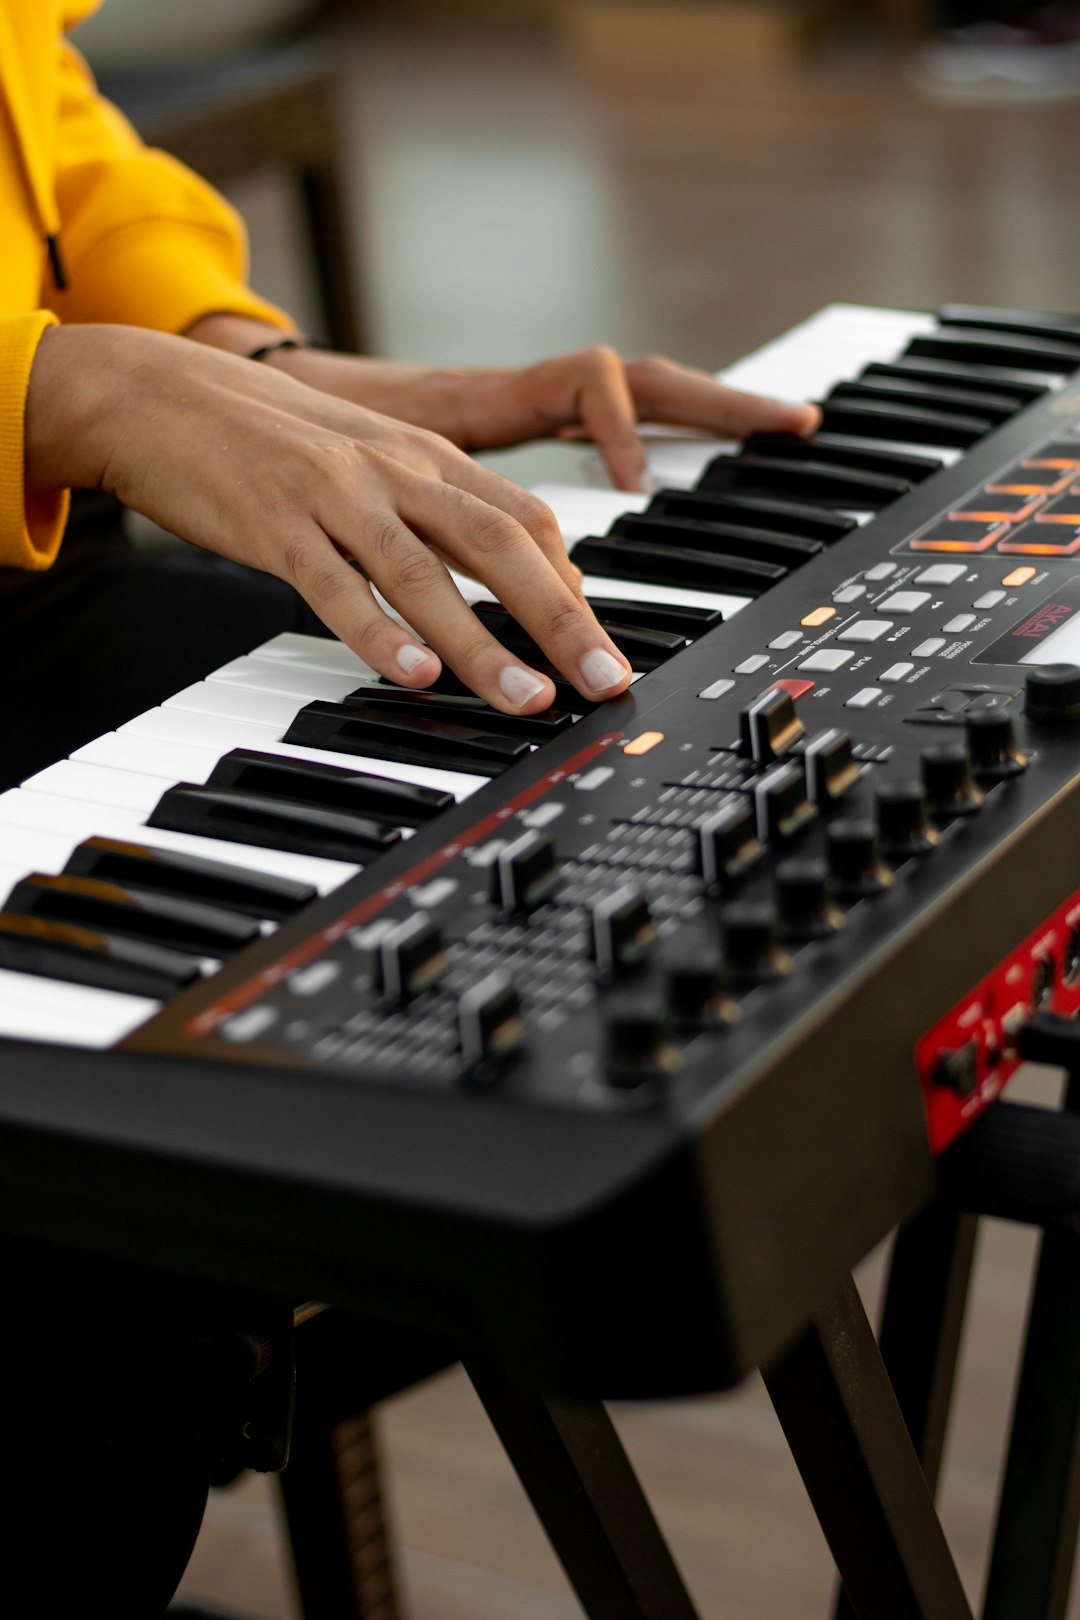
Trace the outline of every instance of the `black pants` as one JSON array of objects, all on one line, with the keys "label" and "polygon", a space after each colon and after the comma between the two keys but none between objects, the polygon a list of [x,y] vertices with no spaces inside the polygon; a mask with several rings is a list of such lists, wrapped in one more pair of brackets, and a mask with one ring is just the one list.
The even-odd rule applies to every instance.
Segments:
[{"label": "black pants", "polygon": [[277,579],[188,548],[157,552],[137,549],[124,537],[117,510],[106,509],[71,525],[55,567],[41,574],[0,568],[0,788],[6,788],[139,713],[284,629],[326,633],[316,617],[289,587]]}]

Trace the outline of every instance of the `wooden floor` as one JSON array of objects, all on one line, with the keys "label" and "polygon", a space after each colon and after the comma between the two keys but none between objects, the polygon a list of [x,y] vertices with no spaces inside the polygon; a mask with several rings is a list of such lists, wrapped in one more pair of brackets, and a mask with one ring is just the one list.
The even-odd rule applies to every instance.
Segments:
[{"label": "wooden floor", "polygon": [[[367,27],[354,35],[346,112],[355,162],[355,221],[379,349],[405,357],[506,363],[601,339],[631,351],[658,350],[717,368],[832,299],[922,307],[953,299],[1066,310],[1080,304],[1080,222],[1075,181],[1080,106],[1037,112],[943,112],[917,100],[892,59],[839,56],[771,75],[692,71],[667,88],[588,81],[549,40],[526,33],[484,37]],[[619,1413],[618,1422],[706,1620],[805,1620],[826,1615],[831,1582],[827,1554],[763,1392],[756,1382],[727,1398]],[[410,1620],[563,1620],[580,1614],[462,1375],[453,1373],[385,1407],[381,1417]],[[1032,1249],[1028,1234],[996,1227],[985,1233],[943,1496],[946,1525],[970,1592],[978,1592]],[[251,1480],[216,1496],[183,1592],[267,1620],[295,1617],[269,1481]],[[268,179],[237,195],[253,226],[256,282],[305,316],[309,312],[301,248],[282,188]],[[549,447],[505,457],[502,464],[526,482],[573,469],[572,451]],[[880,1268],[872,1258],[860,1279],[872,1302]],[[1053,1081],[1043,1074],[1030,1083],[1049,1098]]]}]

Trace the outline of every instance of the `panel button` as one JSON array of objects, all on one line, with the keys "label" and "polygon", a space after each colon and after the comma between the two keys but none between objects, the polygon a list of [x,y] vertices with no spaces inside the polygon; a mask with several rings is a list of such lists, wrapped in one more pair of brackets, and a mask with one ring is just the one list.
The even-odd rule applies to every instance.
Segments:
[{"label": "panel button", "polygon": [[861,709],[867,708],[874,704],[881,695],[881,688],[867,687],[860,690],[847,700],[845,706],[850,708]]},{"label": "panel button", "polygon": [[954,583],[965,575],[967,571],[967,566],[963,564],[935,564],[923,569],[915,578],[915,584],[938,585],[948,585]]},{"label": "panel button", "polygon": [[914,664],[909,662],[897,662],[890,666],[877,677],[883,682],[891,684],[904,680],[914,669]]},{"label": "panel button", "polygon": [[641,756],[651,751],[663,741],[665,734],[659,731],[644,731],[627,742],[624,746],[623,752],[627,755],[634,757]]},{"label": "panel button", "polygon": [[1038,570],[1032,566],[1019,566],[1002,578],[1002,585],[1010,587],[1018,587],[1024,585],[1034,578]]},{"label": "panel button", "polygon": [[976,609],[983,610],[990,609],[1000,604],[1006,597],[1006,592],[1002,590],[993,590],[985,593],[974,601],[973,605]]},{"label": "panel button", "polygon": [[1080,516],[1070,527],[1060,526],[1053,522],[1031,521],[1012,531],[1007,539],[1002,541],[998,548],[999,552],[1006,555],[1051,556],[1071,556],[1080,549]]},{"label": "panel button", "polygon": [[[579,777],[573,784],[576,790],[589,792],[594,791],[608,781],[614,774],[613,768],[609,766],[596,766]],[[716,685],[724,684],[725,690],[729,690],[734,686],[734,682],[728,681],[723,683],[717,682]]]},{"label": "panel button", "polygon": [[979,553],[987,550],[1007,532],[1007,526],[1001,522],[993,523],[970,519],[950,518],[930,526],[909,543],[913,551],[968,553]]},{"label": "panel button", "polygon": [[811,680],[802,680],[791,678],[785,678],[772,681],[772,688],[787,692],[792,699],[797,699],[812,690],[815,683]]},{"label": "panel button", "polygon": [[721,678],[710,684],[699,693],[699,697],[711,700],[720,698],[733,689],[736,683],[728,678]]},{"label": "panel button", "polygon": [[832,606],[822,606],[813,610],[802,618],[800,622],[805,627],[816,628],[827,622],[836,615],[836,608]]},{"label": "panel button", "polygon": [[912,649],[912,655],[917,658],[923,658],[932,656],[940,651],[946,644],[944,638],[932,637],[923,641]]},{"label": "panel button", "polygon": [[801,662],[798,667],[802,671],[810,673],[831,673],[840,669],[854,657],[854,652],[837,648],[835,649],[822,649],[812,654]]},{"label": "panel button", "polygon": [[768,645],[773,650],[786,650],[796,645],[803,640],[801,631],[792,630],[784,632],[771,641]]},{"label": "panel button", "polygon": [[887,634],[894,627],[890,620],[861,620],[847,627],[837,637],[838,641],[861,644],[874,643]]},{"label": "panel button", "polygon": [[767,655],[757,654],[747,658],[735,667],[734,673],[746,675],[754,674],[767,665],[769,661]]},{"label": "panel button", "polygon": [[865,572],[864,577],[867,581],[879,582],[889,578],[897,571],[898,564],[889,562],[884,562],[876,565]]},{"label": "panel button", "polygon": [[866,594],[866,586],[862,584],[853,584],[833,593],[834,603],[847,604],[857,600]]},{"label": "panel button", "polygon": [[1059,496],[1051,501],[1040,510],[1035,521],[1039,523],[1065,524],[1074,527],[1080,525],[1080,486],[1075,486],[1068,494]]},{"label": "panel button", "polygon": [[879,612],[891,612],[903,615],[911,614],[918,611],[933,599],[929,592],[911,590],[894,592],[876,606]]},{"label": "panel button", "polygon": [[948,634],[954,634],[966,631],[976,622],[977,615],[970,613],[956,615],[941,627]]}]

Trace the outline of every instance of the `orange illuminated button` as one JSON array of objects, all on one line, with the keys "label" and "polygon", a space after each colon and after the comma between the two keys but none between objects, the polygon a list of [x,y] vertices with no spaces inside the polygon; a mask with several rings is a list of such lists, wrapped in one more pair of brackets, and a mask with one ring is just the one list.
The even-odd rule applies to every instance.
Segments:
[{"label": "orange illuminated button", "polygon": [[978,519],[952,517],[931,526],[910,542],[912,551],[975,553],[986,551],[1007,532],[1005,524]]},{"label": "orange illuminated button", "polygon": [[1036,520],[1025,524],[1011,533],[1008,538],[1000,543],[997,549],[1001,554],[1058,557],[1071,556],[1080,550],[1080,518],[1077,518],[1070,531]]},{"label": "orange illuminated button", "polygon": [[1015,522],[1025,519],[1038,507],[1040,497],[1016,492],[993,492],[983,490],[974,494],[950,513],[951,518],[965,518],[988,522],[1010,520]]},{"label": "orange illuminated button", "polygon": [[822,606],[813,610],[801,619],[801,624],[806,627],[817,627],[827,622],[836,615],[836,608],[831,606]]},{"label": "orange illuminated button", "polygon": [[1003,586],[1016,587],[1021,586],[1033,579],[1038,571],[1034,566],[1021,566],[1014,569],[1002,579]]},{"label": "orange illuminated button", "polygon": [[985,488],[992,492],[1006,492],[1023,495],[1052,494],[1064,487],[1075,474],[1075,469],[1059,465],[1041,466],[1025,462],[1016,465],[986,484]]},{"label": "orange illuminated button", "polygon": [[664,740],[664,733],[657,731],[647,731],[639,734],[625,744],[624,753],[628,755],[638,756],[646,754]]},{"label": "orange illuminated button", "polygon": [[782,678],[772,682],[772,687],[787,692],[793,700],[802,696],[814,688],[815,681],[807,679]]},{"label": "orange illuminated button", "polygon": [[1080,441],[1047,444],[1027,458],[1027,465],[1055,468],[1080,468]]},{"label": "orange illuminated button", "polygon": [[1068,524],[1080,528],[1080,488],[1074,485],[1068,494],[1062,495],[1049,502],[1038,512],[1036,521],[1040,523]]}]

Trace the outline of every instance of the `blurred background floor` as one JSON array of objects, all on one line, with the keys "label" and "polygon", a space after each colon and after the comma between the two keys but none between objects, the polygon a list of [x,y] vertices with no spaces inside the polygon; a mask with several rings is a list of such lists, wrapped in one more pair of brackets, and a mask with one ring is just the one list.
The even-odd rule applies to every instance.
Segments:
[{"label": "blurred background floor", "polygon": [[[630,352],[661,351],[712,369],[733,360],[830,300],[927,308],[946,299],[1065,310],[1080,307],[1080,225],[1075,175],[1080,103],[1044,110],[944,110],[917,99],[895,55],[870,49],[862,36],[809,61],[735,70],[718,59],[664,63],[662,81],[569,58],[557,35],[525,27],[454,29],[418,17],[394,27],[363,19],[348,27],[343,53],[352,217],[378,351],[431,362],[515,362],[601,340]],[[831,1579],[826,1551],[762,1389],[756,1383],[727,1398],[621,1413],[619,1423],[706,1620],[798,1620],[826,1615]],[[462,1374],[452,1373],[382,1409],[381,1421],[409,1620],[568,1620],[579,1613]],[[944,1495],[945,1522],[971,1592],[978,1590],[1032,1248],[1028,1234],[996,1227],[985,1235]],[[252,1479],[216,1496],[183,1591],[267,1620],[290,1620],[297,1613],[281,1555],[272,1485]],[[252,227],[255,283],[313,322],[302,235],[286,187],[269,175],[234,192]],[[579,452],[552,446],[500,456],[497,463],[524,482],[574,475]],[[872,1298],[879,1269],[871,1262],[861,1279]]]}]

